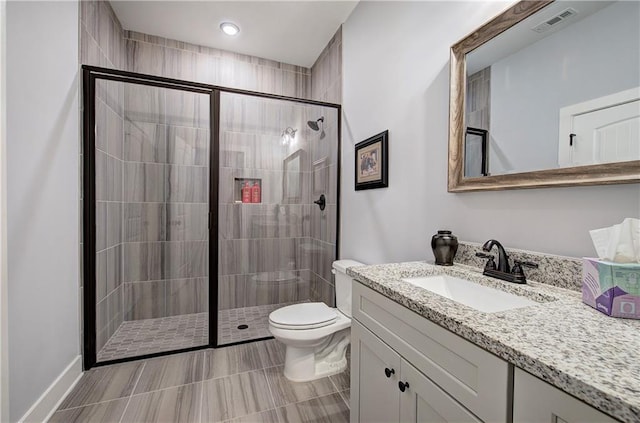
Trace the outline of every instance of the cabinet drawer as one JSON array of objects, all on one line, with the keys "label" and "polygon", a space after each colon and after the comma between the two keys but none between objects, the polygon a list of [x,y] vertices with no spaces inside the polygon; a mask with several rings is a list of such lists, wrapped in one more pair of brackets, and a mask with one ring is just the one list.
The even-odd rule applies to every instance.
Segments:
[{"label": "cabinet drawer", "polygon": [[520,369],[515,369],[514,380],[514,390],[513,421],[520,423],[552,422],[557,423],[613,423],[617,421],[585,403]]},{"label": "cabinet drawer", "polygon": [[496,422],[505,422],[510,414],[508,399],[509,395],[509,364],[496,356],[483,350],[475,345],[363,285],[354,281],[353,286],[353,317],[392,347],[419,370],[473,413],[485,421]]}]

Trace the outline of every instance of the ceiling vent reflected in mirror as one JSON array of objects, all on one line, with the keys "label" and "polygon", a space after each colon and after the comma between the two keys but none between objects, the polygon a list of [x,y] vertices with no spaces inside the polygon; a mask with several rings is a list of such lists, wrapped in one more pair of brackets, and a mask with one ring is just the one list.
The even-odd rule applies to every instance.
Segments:
[{"label": "ceiling vent reflected in mirror", "polygon": [[557,25],[567,19],[578,14],[576,10],[572,8],[568,8],[553,17],[538,25],[531,29],[538,33],[542,33]]}]

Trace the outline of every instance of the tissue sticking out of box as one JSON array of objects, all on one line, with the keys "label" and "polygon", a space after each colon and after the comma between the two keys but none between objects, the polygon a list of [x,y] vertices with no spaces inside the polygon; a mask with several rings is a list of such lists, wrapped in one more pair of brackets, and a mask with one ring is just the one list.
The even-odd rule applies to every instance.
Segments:
[{"label": "tissue sticking out of box", "polygon": [[598,229],[589,231],[598,256],[602,260],[620,263],[640,263],[640,219],[632,218],[625,218],[622,223],[606,228]]}]

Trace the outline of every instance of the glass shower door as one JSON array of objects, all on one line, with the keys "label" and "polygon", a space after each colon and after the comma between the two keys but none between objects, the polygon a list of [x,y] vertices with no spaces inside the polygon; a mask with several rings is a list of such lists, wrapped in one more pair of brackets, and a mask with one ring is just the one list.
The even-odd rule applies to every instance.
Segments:
[{"label": "glass shower door", "polygon": [[[337,204],[338,113],[336,107],[324,107],[291,100],[267,98],[253,95],[222,92],[220,99],[219,237],[218,243],[218,346],[269,337],[268,314],[278,308],[303,301],[323,301],[333,307],[335,299],[330,264],[336,258]],[[325,195],[327,206],[322,212],[314,201]]]},{"label": "glass shower door", "polygon": [[97,79],[95,93],[95,317],[95,339],[97,362],[111,361],[209,345],[209,236],[211,129],[211,92],[193,91],[159,84],[124,82],[125,78],[119,80]]}]

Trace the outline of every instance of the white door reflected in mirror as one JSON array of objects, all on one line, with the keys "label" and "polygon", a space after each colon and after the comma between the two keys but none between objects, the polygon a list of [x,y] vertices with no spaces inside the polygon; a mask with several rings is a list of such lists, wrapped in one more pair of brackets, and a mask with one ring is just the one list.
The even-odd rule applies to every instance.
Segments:
[{"label": "white door reflected in mirror", "polygon": [[640,87],[563,108],[560,111],[559,153],[559,167],[640,160]]}]

